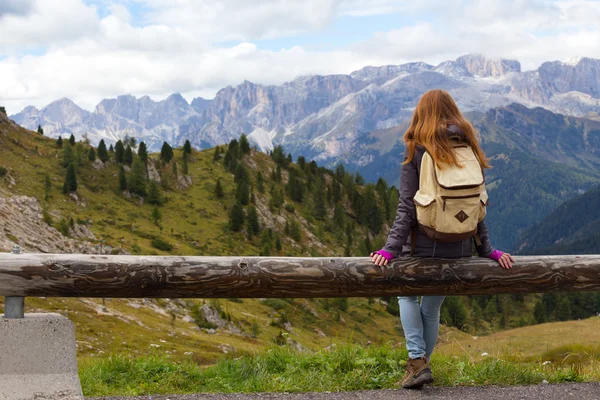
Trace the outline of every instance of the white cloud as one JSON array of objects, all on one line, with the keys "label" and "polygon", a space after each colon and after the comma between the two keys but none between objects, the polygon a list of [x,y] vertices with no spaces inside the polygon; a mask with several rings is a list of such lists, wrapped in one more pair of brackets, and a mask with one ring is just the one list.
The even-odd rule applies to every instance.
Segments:
[{"label": "white cloud", "polygon": [[[395,64],[412,61],[425,61],[433,64],[471,52],[478,52],[491,57],[517,58],[529,70],[546,61],[581,55],[600,58],[600,2],[588,0],[563,0],[549,3],[531,0],[489,0],[481,8],[476,1],[450,0],[442,5],[437,1],[357,0],[264,1],[257,5],[253,0],[231,0],[199,2],[188,0],[123,0],[120,5],[109,0],[100,6],[86,5],[80,0],[37,0],[29,11],[15,12],[2,17],[0,24],[0,102],[13,114],[29,104],[42,106],[57,98],[68,97],[87,109],[92,109],[103,98],[128,93],[163,98],[174,92],[181,92],[188,100],[199,95],[209,97],[225,86],[238,84],[245,80],[266,84],[279,84],[307,74],[347,73],[366,65]],[[286,37],[301,32],[317,33],[339,15],[351,16],[374,15],[398,12],[416,16],[413,24],[386,31],[373,32],[370,38],[335,50],[318,52],[295,46],[276,51],[261,49],[254,43],[257,39]],[[23,50],[47,45],[44,55],[27,55]],[[142,21],[129,7],[133,1],[143,6]],[[100,18],[97,8],[108,9],[108,15]],[[227,40],[234,40],[240,44],[226,45]]]},{"label": "white cloud", "polygon": [[10,13],[4,16],[0,23],[0,54],[18,54],[24,50],[33,49],[50,45],[56,46],[76,40],[94,34],[98,26],[98,17],[94,7],[86,5],[79,0],[38,0],[31,4],[31,9],[24,13]]}]

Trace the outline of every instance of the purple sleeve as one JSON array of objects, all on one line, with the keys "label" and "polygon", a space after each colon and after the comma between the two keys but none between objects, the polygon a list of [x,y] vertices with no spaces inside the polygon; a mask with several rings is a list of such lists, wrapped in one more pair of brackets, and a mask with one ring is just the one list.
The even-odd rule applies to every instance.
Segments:
[{"label": "purple sleeve", "polygon": [[396,257],[392,254],[384,250],[378,250],[380,251],[376,251],[373,253],[381,255],[389,261],[395,258]]},{"label": "purple sleeve", "polygon": [[[400,254],[413,228],[417,226],[416,211],[413,199],[417,191],[419,183],[419,174],[415,158],[410,163],[402,165],[401,171],[399,195],[399,202],[396,213],[395,219],[388,235],[387,241],[383,249],[394,258]],[[407,154],[405,149],[405,160]]]},{"label": "purple sleeve", "polygon": [[501,258],[504,253],[502,251],[498,250],[495,250],[487,257],[495,261],[497,261]]}]

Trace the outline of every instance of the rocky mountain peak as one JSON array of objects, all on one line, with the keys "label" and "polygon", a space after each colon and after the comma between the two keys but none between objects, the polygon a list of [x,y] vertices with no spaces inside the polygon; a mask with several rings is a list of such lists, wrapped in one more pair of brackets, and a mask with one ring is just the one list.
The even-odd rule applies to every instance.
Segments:
[{"label": "rocky mountain peak", "polygon": [[510,72],[521,72],[521,66],[519,62],[515,60],[499,59],[489,59],[480,54],[468,54],[457,58],[456,63],[464,67],[468,72],[474,76],[485,77],[496,77],[504,75]]},{"label": "rocky mountain peak", "polygon": [[212,100],[208,100],[201,97],[197,97],[199,98],[194,98],[191,103],[192,108],[194,108],[197,112],[201,112],[202,110],[207,109],[210,105]]},{"label": "rocky mountain peak", "polygon": [[67,120],[71,120],[83,118],[87,113],[86,111],[81,108],[71,100],[65,97],[55,101],[49,104],[41,110],[45,117],[50,119],[54,121],[57,121],[62,119]]},{"label": "rocky mountain peak", "polygon": [[600,97],[600,60],[591,58],[578,57],[570,59],[566,62],[556,61],[543,63],[539,69],[540,77],[544,85],[554,91],[561,93],[565,93],[575,91],[587,94],[596,98]]},{"label": "rocky mountain peak", "polygon": [[188,103],[185,99],[180,93],[175,93],[168,96],[165,100],[166,103],[172,104],[178,106],[182,106],[186,107],[190,105]]}]

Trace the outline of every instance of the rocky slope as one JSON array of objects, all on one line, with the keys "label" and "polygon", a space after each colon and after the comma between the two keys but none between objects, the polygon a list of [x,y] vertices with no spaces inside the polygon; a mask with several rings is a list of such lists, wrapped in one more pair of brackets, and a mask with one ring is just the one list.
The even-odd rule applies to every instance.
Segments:
[{"label": "rocky slope", "polygon": [[73,134],[77,137],[87,134],[94,144],[101,138],[113,141],[126,135],[143,138],[153,150],[158,150],[163,140],[179,146],[188,138],[196,148],[205,148],[227,142],[245,132],[263,151],[282,143],[295,156],[300,154],[331,162],[354,150],[353,143],[367,132],[386,129],[400,124],[408,118],[420,96],[429,89],[442,88],[450,91],[464,111],[482,111],[516,102],[529,106],[539,106],[568,115],[581,116],[600,110],[600,60],[585,58],[563,62],[547,62],[534,71],[522,71],[518,61],[487,59],[479,55],[466,55],[455,60],[443,62],[436,66],[420,62],[378,67],[366,67],[349,75],[314,76],[302,77],[279,86],[266,86],[247,82],[220,90],[213,100],[197,98],[189,104],[177,93],[162,101],[155,102],[146,96],[138,98],[128,95],[102,101],[93,112],[84,111],[67,99],[58,100],[40,110],[30,106],[12,117],[19,123],[31,130],[42,124],[46,133],[52,136]]}]

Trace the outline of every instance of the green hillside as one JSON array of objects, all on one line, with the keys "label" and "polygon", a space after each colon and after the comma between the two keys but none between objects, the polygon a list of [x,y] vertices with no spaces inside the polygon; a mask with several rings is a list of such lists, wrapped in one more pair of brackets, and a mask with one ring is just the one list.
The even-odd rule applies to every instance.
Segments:
[{"label": "green hillside", "polygon": [[562,204],[539,223],[527,230],[521,238],[520,254],[600,254],[600,187],[596,187]]},{"label": "green hillside", "polygon": [[[0,124],[0,195],[8,199],[11,195],[24,195],[37,198],[42,207],[44,221],[69,236],[81,226],[88,228],[97,239],[79,238],[74,240],[103,246],[103,250],[115,253],[205,255],[364,256],[383,245],[397,205],[397,189],[380,179],[376,184],[365,184],[360,175],[349,173],[340,166],[333,172],[301,157],[294,163],[279,146],[269,155],[250,149],[244,139],[216,148],[199,152],[184,148],[172,149],[166,143],[161,154],[150,154],[145,162],[143,152],[128,151],[126,141],[105,154],[110,158],[104,163],[92,158],[101,156],[101,151],[84,142],[71,144],[63,137],[61,148],[57,142],[3,120]],[[118,352],[123,341],[134,354],[161,350],[180,358],[191,352],[199,363],[208,363],[225,353],[251,352],[277,343],[312,349],[324,348],[334,342],[377,343],[399,340],[398,306],[394,298],[378,299],[304,299],[154,300],[148,301],[108,300],[105,309],[100,300],[78,299],[27,299],[28,310],[55,310],[67,315],[76,323],[80,357],[97,357]],[[485,334],[544,321],[588,317],[588,306],[582,313],[576,310],[577,298],[570,298],[570,312],[555,313],[559,302],[546,298],[544,316],[535,314],[535,306],[544,301],[541,295],[456,297],[448,298],[442,309],[442,323],[475,334]],[[27,248],[37,238],[23,238],[9,230],[0,233],[5,252],[15,243]],[[73,190],[73,176],[67,179],[69,169],[74,170],[77,189]]]}]

